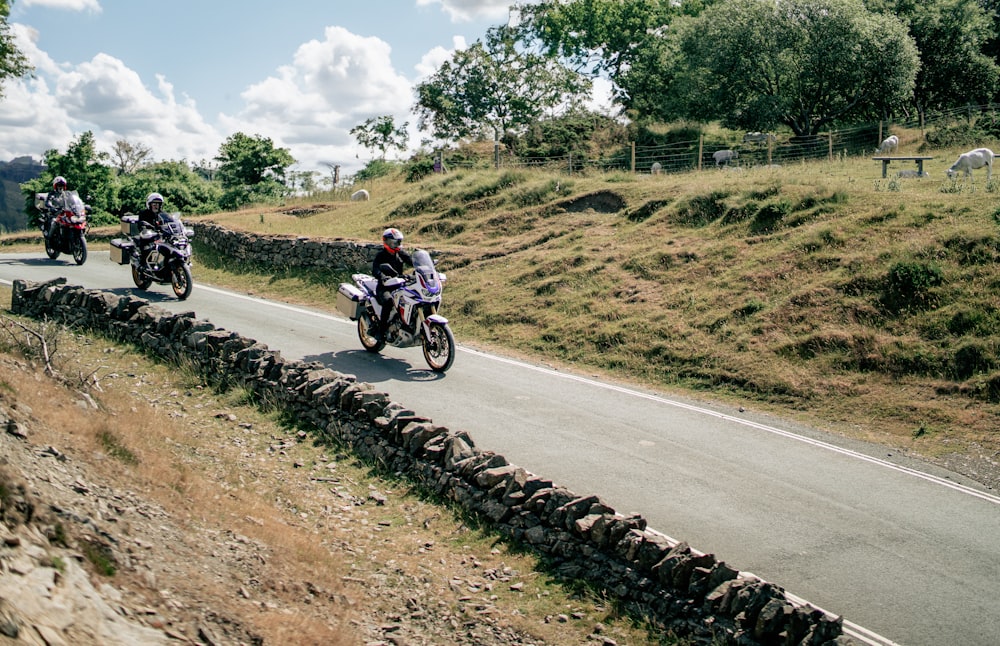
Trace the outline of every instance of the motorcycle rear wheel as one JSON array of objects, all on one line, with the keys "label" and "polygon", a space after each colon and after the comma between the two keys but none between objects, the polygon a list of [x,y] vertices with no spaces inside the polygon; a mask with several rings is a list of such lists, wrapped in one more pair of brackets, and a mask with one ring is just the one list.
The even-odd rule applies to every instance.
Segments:
[{"label": "motorcycle rear wheel", "polygon": [[372,320],[369,314],[365,313],[358,317],[357,326],[359,339],[365,350],[372,353],[379,353],[385,346],[385,341],[377,339],[371,332],[372,324]]},{"label": "motorcycle rear wheel", "polygon": [[88,256],[86,240],[82,234],[77,234],[71,244],[72,256],[77,265],[81,265],[85,263]]},{"label": "motorcycle rear wheel", "polygon": [[60,255],[60,251],[55,248],[54,244],[49,237],[45,237],[45,251],[48,257],[53,260],[57,259]]},{"label": "motorcycle rear wheel", "polygon": [[134,264],[131,268],[132,277],[136,287],[142,290],[146,290],[152,284],[152,280],[144,275]]},{"label": "motorcycle rear wheel", "polygon": [[187,265],[181,264],[174,266],[171,272],[171,286],[177,298],[183,301],[189,297],[193,288],[193,281],[190,269]]},{"label": "motorcycle rear wheel", "polygon": [[437,322],[429,322],[429,334],[423,338],[422,347],[424,357],[433,372],[445,373],[452,366],[455,357],[456,347],[453,333],[448,325]]}]

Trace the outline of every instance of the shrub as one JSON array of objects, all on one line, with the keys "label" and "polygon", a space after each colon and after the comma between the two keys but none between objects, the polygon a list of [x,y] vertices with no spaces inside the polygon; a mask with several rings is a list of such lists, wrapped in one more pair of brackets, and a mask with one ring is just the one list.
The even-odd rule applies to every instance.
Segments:
[{"label": "shrub", "polygon": [[433,173],[433,160],[425,158],[409,162],[405,165],[404,170],[405,181],[409,183],[417,182]]},{"label": "shrub", "polygon": [[943,274],[941,269],[932,263],[914,262],[898,262],[890,268],[885,278],[881,301],[884,308],[891,312],[915,311],[924,309],[934,304],[933,288],[943,285]]},{"label": "shrub", "polygon": [[768,233],[772,232],[777,229],[782,220],[792,211],[792,205],[786,200],[782,200],[777,202],[763,205],[755,215],[750,225],[750,231],[755,234]]}]

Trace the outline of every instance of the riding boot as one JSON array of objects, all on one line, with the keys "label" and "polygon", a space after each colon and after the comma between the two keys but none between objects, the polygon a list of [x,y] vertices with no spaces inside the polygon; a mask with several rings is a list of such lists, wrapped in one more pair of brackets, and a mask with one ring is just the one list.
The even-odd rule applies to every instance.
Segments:
[{"label": "riding boot", "polygon": [[380,318],[376,332],[376,338],[383,341],[386,337],[388,329],[388,322],[392,312],[392,301],[383,304]]}]

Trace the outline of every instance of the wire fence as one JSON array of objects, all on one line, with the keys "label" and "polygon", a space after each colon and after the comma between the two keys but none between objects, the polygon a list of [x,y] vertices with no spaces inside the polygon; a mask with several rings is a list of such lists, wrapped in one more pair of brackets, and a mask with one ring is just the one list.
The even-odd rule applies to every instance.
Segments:
[{"label": "wire fence", "polygon": [[[505,152],[499,144],[495,146],[493,160],[444,156],[448,168],[494,167],[498,168],[540,168],[574,173],[588,171],[615,171],[637,173],[678,173],[723,165],[715,157],[716,152],[730,150],[736,154],[725,164],[747,167],[791,164],[811,160],[842,160],[853,157],[874,155],[883,139],[898,130],[918,133],[917,148],[933,145],[929,140],[935,132],[956,128],[967,130],[973,127],[995,139],[1000,139],[1000,104],[986,104],[951,109],[908,120],[873,122],[809,136],[795,136],[779,133],[745,137],[737,132],[730,138],[719,135],[703,135],[696,139],[657,145],[644,146],[631,142],[603,157],[593,158],[578,154],[543,157],[524,157]],[[942,146],[951,143],[944,137],[939,137],[937,143]]]}]

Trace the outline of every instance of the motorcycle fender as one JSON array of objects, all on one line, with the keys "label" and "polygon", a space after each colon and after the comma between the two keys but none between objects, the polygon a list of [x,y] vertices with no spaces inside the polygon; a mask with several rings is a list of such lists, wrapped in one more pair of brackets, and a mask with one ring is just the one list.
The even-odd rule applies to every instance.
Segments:
[{"label": "motorcycle fender", "polygon": [[426,322],[433,322],[443,324],[448,324],[448,319],[438,314],[433,314],[426,317]]}]

